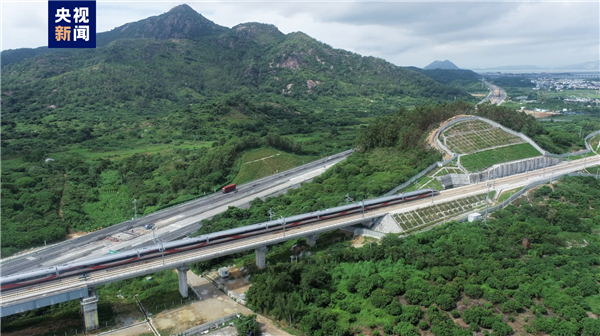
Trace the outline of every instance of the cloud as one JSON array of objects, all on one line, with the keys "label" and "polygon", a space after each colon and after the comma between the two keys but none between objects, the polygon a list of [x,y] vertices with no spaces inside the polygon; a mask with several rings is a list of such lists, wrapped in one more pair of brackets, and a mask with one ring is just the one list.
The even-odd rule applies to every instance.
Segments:
[{"label": "cloud", "polygon": [[[284,33],[300,31],[334,47],[386,59],[398,65],[413,65],[422,67],[435,60],[449,59],[463,68],[490,67],[504,65],[531,64],[542,66],[556,66],[599,60],[599,18],[600,4],[596,1],[568,2],[480,2],[476,1],[456,2],[349,2],[341,1],[319,2],[302,1],[288,2],[241,2],[186,2],[194,9],[217,24],[229,27],[252,21],[273,24]],[[2,2],[2,49],[47,45],[46,19],[47,3]],[[184,2],[180,1],[150,2],[144,1],[110,2],[98,0],[98,32],[107,31],[124,24],[167,12],[171,8]]]}]

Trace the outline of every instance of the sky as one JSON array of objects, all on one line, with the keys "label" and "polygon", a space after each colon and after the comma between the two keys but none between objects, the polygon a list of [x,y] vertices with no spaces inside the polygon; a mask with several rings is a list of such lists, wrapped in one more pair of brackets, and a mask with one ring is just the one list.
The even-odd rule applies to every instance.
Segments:
[{"label": "sky", "polygon": [[[164,13],[176,5],[186,3],[208,19],[222,26],[230,27],[247,22],[272,23],[284,33],[301,31],[335,48],[348,50],[362,55],[380,57],[397,65],[423,67],[436,60],[450,60],[460,68],[473,69],[515,65],[534,65],[542,67],[555,67],[593,61],[600,62],[600,3],[595,0],[571,1],[463,1],[459,2],[441,1],[297,1],[143,1],[97,0],[97,32],[107,31],[124,24]],[[1,0],[1,50],[47,46],[47,1],[9,1]]]}]

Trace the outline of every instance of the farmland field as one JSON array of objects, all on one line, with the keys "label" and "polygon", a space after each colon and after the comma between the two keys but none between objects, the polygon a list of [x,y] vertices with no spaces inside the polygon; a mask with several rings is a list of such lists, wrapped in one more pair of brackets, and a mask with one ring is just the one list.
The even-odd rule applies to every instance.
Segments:
[{"label": "farmland field", "polygon": [[440,140],[452,151],[458,154],[468,154],[488,148],[525,142],[521,138],[504,131],[485,122],[477,120],[458,123],[448,128],[443,134]]}]

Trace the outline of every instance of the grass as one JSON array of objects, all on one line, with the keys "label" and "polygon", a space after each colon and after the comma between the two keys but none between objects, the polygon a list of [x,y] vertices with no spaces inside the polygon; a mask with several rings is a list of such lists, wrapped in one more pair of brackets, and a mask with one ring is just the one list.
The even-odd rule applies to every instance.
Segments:
[{"label": "grass", "polygon": [[249,151],[243,154],[241,160],[241,166],[239,172],[232,183],[241,184],[296,167],[309,162],[313,161],[316,157],[308,156],[302,156],[290,154],[270,148],[261,148]]},{"label": "grass", "polygon": [[594,137],[592,137],[589,141],[589,143],[593,150],[599,153],[600,153],[600,147],[599,149],[600,139],[600,134],[599,134]]},{"label": "grass", "polygon": [[[593,152],[591,152],[587,153],[578,155],[571,156],[566,160],[574,160],[581,159],[581,158],[594,156],[597,154]],[[592,165],[594,163],[590,161],[590,165]]]},{"label": "grass", "polygon": [[110,190],[102,190],[99,194],[99,202],[89,203],[84,203],[83,208],[86,213],[90,215],[89,217],[94,223],[92,227],[96,228],[107,227],[113,224],[120,223],[130,218],[124,218],[122,214],[130,212],[132,217],[134,217],[134,211],[129,211],[131,207],[131,199],[129,198],[126,186],[123,186],[118,189]]},{"label": "grass", "polygon": [[519,187],[517,188],[516,188],[504,191],[502,193],[499,197],[498,199],[498,203],[502,203],[521,189],[523,188]]},{"label": "grass", "polygon": [[473,172],[478,171],[491,166],[495,164],[517,160],[533,157],[542,155],[530,144],[525,143],[483,151],[467,155],[461,157],[461,163],[468,171]]},{"label": "grass", "polygon": [[[135,154],[145,153],[146,154],[153,154],[160,153],[171,150],[175,148],[184,149],[195,149],[203,147],[210,147],[213,143],[205,142],[198,143],[183,143],[178,145],[176,144],[165,144],[149,145],[138,147],[114,150],[105,151],[86,148],[73,148],[66,153],[76,153],[90,159],[101,158],[105,158],[118,159],[131,156]],[[58,153],[53,153],[48,155],[51,156]]]},{"label": "grass", "polygon": [[596,314],[600,314],[600,295],[594,295],[592,296],[586,297],[584,300],[587,302],[590,307],[592,312]]}]

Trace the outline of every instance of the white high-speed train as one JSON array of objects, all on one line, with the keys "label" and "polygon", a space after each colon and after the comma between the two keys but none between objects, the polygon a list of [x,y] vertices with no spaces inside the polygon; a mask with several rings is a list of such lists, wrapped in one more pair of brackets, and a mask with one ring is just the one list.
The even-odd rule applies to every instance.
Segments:
[{"label": "white high-speed train", "polygon": [[64,277],[102,269],[135,262],[160,256],[190,250],[265,233],[283,230],[284,222],[286,229],[306,224],[370,210],[438,194],[437,190],[425,189],[398,195],[388,196],[305,214],[288,217],[283,220],[273,220],[266,222],[207,234],[192,238],[187,238],[133,250],[129,250],[101,257],[44,268],[0,277],[1,290],[6,290],[53,280]]}]

